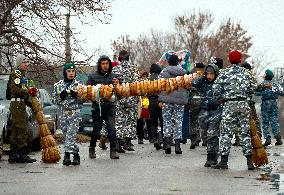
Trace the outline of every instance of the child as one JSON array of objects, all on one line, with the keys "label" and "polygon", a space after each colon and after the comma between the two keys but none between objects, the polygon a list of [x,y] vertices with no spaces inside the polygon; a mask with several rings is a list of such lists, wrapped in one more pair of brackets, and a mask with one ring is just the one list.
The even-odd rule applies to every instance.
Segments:
[{"label": "child", "polygon": [[[68,63],[64,65],[63,74],[65,79],[60,81],[54,85],[54,95],[58,101],[61,106],[62,114],[61,127],[65,136],[64,150],[65,154],[64,156],[63,165],[69,166],[70,165],[80,165],[79,147],[76,143],[76,135],[78,131],[79,125],[80,119],[81,121],[80,114],[80,109],[81,107],[78,101],[76,89],[79,84],[83,84],[82,82],[75,79],[76,75],[76,68],[74,63]],[[71,163],[70,157],[70,153],[74,154],[73,155],[73,162]]]},{"label": "child", "polygon": [[281,139],[279,121],[277,100],[280,94],[282,96],[284,95],[284,91],[283,89],[279,84],[272,82],[272,80],[274,76],[272,71],[268,69],[266,69],[264,77],[264,81],[259,85],[258,86],[255,95],[257,96],[261,96],[262,101],[261,105],[262,125],[263,133],[265,140],[264,146],[267,146],[271,144],[271,137],[269,131],[269,126],[271,125],[272,130],[273,134],[276,139],[276,141],[275,145],[281,145],[283,144]]},{"label": "child", "polygon": [[201,105],[201,109],[199,117],[199,122],[200,126],[204,132],[207,136],[207,160],[204,166],[206,167],[210,167],[217,164],[218,153],[219,149],[219,127],[221,119],[222,110],[219,101],[213,98],[213,91],[212,87],[217,76],[218,76],[219,67],[213,64],[209,64],[205,69],[205,75],[200,77],[192,82],[192,86],[196,88],[201,91],[202,100]]}]

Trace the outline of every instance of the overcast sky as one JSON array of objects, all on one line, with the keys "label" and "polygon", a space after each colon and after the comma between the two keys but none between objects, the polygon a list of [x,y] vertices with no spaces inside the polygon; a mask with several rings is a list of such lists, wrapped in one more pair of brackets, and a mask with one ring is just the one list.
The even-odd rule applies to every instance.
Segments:
[{"label": "overcast sky", "polygon": [[218,24],[230,16],[236,22],[240,22],[243,27],[248,30],[248,34],[253,36],[253,49],[249,52],[262,51],[277,60],[274,66],[269,68],[280,67],[284,67],[284,0],[114,0],[110,12],[112,15],[112,19],[109,24],[101,24],[97,23],[93,26],[81,26],[75,21],[71,24],[75,31],[81,31],[80,37],[84,38],[88,41],[84,46],[89,53],[99,47],[103,49],[103,54],[112,55],[110,43],[119,36],[123,34],[129,34],[132,38],[136,38],[140,34],[149,32],[151,28],[166,31],[173,29],[173,22],[172,17],[178,14],[182,14],[187,11],[195,10],[206,11],[210,11],[214,16],[216,24]]}]

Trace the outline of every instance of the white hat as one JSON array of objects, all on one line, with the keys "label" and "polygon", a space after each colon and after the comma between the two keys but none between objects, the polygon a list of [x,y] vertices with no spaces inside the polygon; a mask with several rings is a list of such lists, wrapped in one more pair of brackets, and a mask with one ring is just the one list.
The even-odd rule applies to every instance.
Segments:
[{"label": "white hat", "polygon": [[21,65],[26,59],[27,62],[27,57],[22,54],[19,54],[16,59],[16,65],[17,67]]}]

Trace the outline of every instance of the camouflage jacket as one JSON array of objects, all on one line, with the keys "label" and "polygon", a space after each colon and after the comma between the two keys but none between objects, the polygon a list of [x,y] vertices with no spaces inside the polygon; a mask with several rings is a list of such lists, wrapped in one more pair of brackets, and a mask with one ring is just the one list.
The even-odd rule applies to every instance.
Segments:
[{"label": "camouflage jacket", "polygon": [[220,98],[225,100],[236,99],[248,99],[255,90],[257,84],[255,79],[250,72],[246,69],[237,65],[233,64],[231,66],[227,68],[220,72],[219,76],[216,79],[213,86],[213,92],[214,96],[218,96]]},{"label": "camouflage jacket", "polygon": [[[113,74],[117,75],[117,77],[120,81],[120,82],[124,83],[129,82],[127,83],[138,81],[139,79],[139,74],[137,66],[133,64],[131,64],[127,61],[123,61],[117,66],[113,67],[112,72]],[[136,106],[138,102],[138,98],[136,97],[131,97],[127,98],[124,98],[120,99],[116,106],[123,108],[135,107]]]},{"label": "camouflage jacket", "polygon": [[74,79],[72,83],[68,83],[63,80],[61,80],[58,82],[54,84],[54,92],[53,94],[56,101],[61,107],[62,110],[73,110],[80,109],[81,107],[82,102],[80,102],[78,98],[73,98],[69,93],[65,100],[61,100],[60,95],[60,94],[63,90],[67,90],[67,91],[71,90],[76,91],[77,86],[84,83],[80,81],[75,79]]},{"label": "camouflage jacket", "polygon": [[118,79],[123,83],[129,82],[128,83],[136,81],[140,80],[139,79],[139,75],[137,66],[126,61],[122,61],[120,64],[120,65],[114,67],[113,66],[112,73],[117,75]]},{"label": "camouflage jacket", "polygon": [[[282,96],[284,95],[284,91],[280,84],[278,84],[268,80],[264,80],[261,84],[257,86],[257,91],[255,93],[256,96],[261,96],[262,100],[277,100],[280,95]],[[272,88],[265,87],[269,85],[270,83],[272,86]]]}]

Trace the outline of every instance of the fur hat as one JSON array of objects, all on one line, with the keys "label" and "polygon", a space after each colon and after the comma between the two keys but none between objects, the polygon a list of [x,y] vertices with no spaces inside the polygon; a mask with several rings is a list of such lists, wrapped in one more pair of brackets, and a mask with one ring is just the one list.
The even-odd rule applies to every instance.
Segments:
[{"label": "fur hat", "polygon": [[21,65],[24,61],[28,61],[27,57],[22,54],[19,54],[16,58],[16,65],[17,67]]}]

